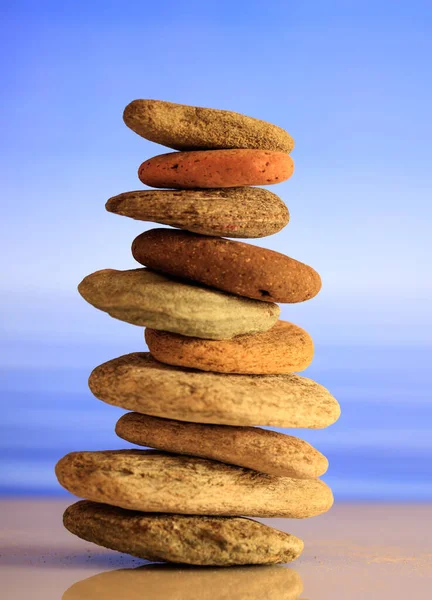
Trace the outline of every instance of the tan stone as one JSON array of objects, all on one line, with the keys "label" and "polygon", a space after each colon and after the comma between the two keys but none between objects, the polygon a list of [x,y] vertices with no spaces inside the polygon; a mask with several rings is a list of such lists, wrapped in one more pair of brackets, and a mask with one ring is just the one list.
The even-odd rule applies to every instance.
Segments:
[{"label": "tan stone", "polygon": [[156,100],[139,99],[131,102],[125,109],[123,117],[126,125],[142,137],[162,145],[178,150],[197,150],[233,148],[255,148],[285,152],[289,153],[294,148],[294,139],[283,129],[267,122],[230,111],[197,107]]},{"label": "tan stone", "polygon": [[88,275],[77,288],[86,301],[113,317],[135,325],[150,327],[201,338],[218,339],[228,339],[237,335],[260,332],[270,328],[278,319],[280,308],[274,304],[269,305],[258,301],[241,298],[198,286],[177,281],[145,269],[122,271],[107,269]]},{"label": "tan stone", "polygon": [[184,563],[194,565],[221,566],[288,563],[298,557],[303,549],[303,542],[295,536],[279,531],[247,518],[158,514],[145,514],[99,503],[81,501],[69,507],[66,511],[63,519],[65,527],[72,533],[85,540],[123,553],[156,562]]},{"label": "tan stone", "polygon": [[139,168],[138,173],[139,179],[148,186],[159,188],[181,188],[185,189],[204,188],[226,188],[242,186],[268,185],[283,182],[293,175],[294,163],[290,156],[286,153],[248,149],[239,149],[237,150],[220,150],[189,152],[176,152],[159,155],[144,161]]},{"label": "tan stone", "polygon": [[183,231],[161,228],[156,228],[143,233],[136,238],[132,245],[133,256],[140,263],[156,271],[160,271],[169,275],[194,281],[230,293],[269,302],[295,303],[311,299],[321,290],[321,279],[317,272],[309,266],[280,253],[247,243],[214,237],[203,236]]},{"label": "tan stone", "polygon": [[145,190],[126,192],[110,198],[106,204],[106,209],[113,213],[139,220],[159,223],[201,234],[237,238],[258,238],[274,234],[286,226],[289,221],[289,211],[280,198],[268,190],[254,187],[199,190]]},{"label": "tan stone", "polygon": [[244,467],[272,475],[304,479],[319,477],[326,472],[328,465],[326,457],[306,442],[298,438],[273,431],[252,427],[242,427],[198,424],[159,418],[137,413],[127,413],[121,417],[116,426],[116,434],[126,440],[135,444],[169,452],[206,458]]},{"label": "tan stone", "polygon": [[103,572],[75,583],[64,593],[62,600],[296,600],[303,591],[303,585],[299,574],[293,569],[282,566],[247,566],[224,569],[216,567],[184,567],[167,564],[155,565],[151,564],[132,569],[111,570]]},{"label": "tan stone", "polygon": [[226,341],[203,340],[148,328],[145,332],[145,339],[151,353],[156,359],[167,364],[192,368],[207,371],[226,373],[253,374],[278,374],[289,373],[306,369],[312,361],[314,350],[312,339],[306,331],[291,323],[279,320],[273,327],[266,332],[250,335],[242,335]]},{"label": "tan stone", "polygon": [[61,485],[75,495],[93,501],[138,511],[195,515],[275,517],[305,518],[324,513],[332,506],[333,498],[330,488],[320,479],[304,480],[273,476],[242,468],[204,459],[142,450],[122,450],[94,452],[71,452],[56,464],[56,474]]},{"label": "tan stone", "polygon": [[324,387],[309,379],[294,374],[280,375],[232,375],[198,371],[169,366],[157,361],[148,353],[132,353],[107,362],[94,369],[89,378],[90,389],[96,397],[110,404],[145,414],[182,421],[245,426],[255,425],[283,427],[323,428],[335,422],[340,415],[340,408],[336,400]]}]

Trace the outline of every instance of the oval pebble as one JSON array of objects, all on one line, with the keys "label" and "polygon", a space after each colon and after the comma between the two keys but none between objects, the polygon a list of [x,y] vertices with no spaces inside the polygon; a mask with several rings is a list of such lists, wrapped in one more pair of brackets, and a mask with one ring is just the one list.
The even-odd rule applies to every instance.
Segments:
[{"label": "oval pebble", "polygon": [[174,453],[202,457],[248,468],[273,475],[304,479],[319,477],[326,472],[328,465],[327,458],[305,441],[279,432],[253,427],[239,427],[219,425],[210,425],[165,419],[137,413],[126,413],[117,421],[116,432],[118,436],[134,444]]},{"label": "oval pebble", "polygon": [[230,340],[223,341],[205,340],[147,328],[145,332],[145,339],[151,353],[156,359],[166,364],[222,373],[257,374],[276,374],[296,372],[306,369],[312,361],[314,352],[313,340],[306,331],[291,323],[279,320],[270,330],[261,333],[237,336]]},{"label": "oval pebble", "polygon": [[90,389],[97,398],[112,405],[149,415],[183,421],[244,426],[255,425],[281,427],[323,428],[335,422],[340,414],[339,404],[329,391],[319,384],[307,378],[292,374],[282,375],[235,375],[207,372],[170,366],[157,361],[148,353],[132,353],[109,361],[95,368],[89,378]]},{"label": "oval pebble", "polygon": [[201,190],[145,190],[126,192],[110,198],[106,204],[106,209],[110,212],[138,220],[159,223],[204,235],[223,236],[235,238],[259,238],[271,235],[279,231],[289,223],[289,211],[280,198],[268,190],[250,187]]},{"label": "oval pebble", "polygon": [[123,271],[107,269],[88,275],[79,285],[78,289],[83,298],[95,307],[106,312],[113,317],[132,324],[179,333],[183,335],[209,339],[228,339],[241,334],[265,331],[274,325],[278,318],[281,309],[277,305],[241,298],[209,289],[170,279],[146,269]]},{"label": "oval pebble", "polygon": [[321,288],[321,280],[319,274],[311,267],[281,253],[247,243],[215,237],[204,236],[177,230],[158,228],[144,232],[133,241],[132,253],[137,262],[157,271],[173,276],[197,282],[230,293],[267,302],[295,303],[305,301],[317,295]]},{"label": "oval pebble", "polygon": [[277,530],[247,518],[143,513],[88,501],[81,501],[66,509],[63,519],[65,527],[72,533],[85,540],[117,551],[148,560],[159,562],[183,563],[191,565],[214,566],[250,565],[255,564],[265,565],[290,562],[299,556],[303,548],[303,542],[295,536]]},{"label": "oval pebble", "polygon": [[56,465],[56,474],[61,485],[73,494],[92,501],[136,511],[196,515],[308,518],[325,512],[333,505],[333,496],[329,487],[319,479],[303,480],[271,476],[246,469],[199,458],[141,450],[119,450],[115,451],[73,452],[62,458]]},{"label": "oval pebble", "polygon": [[139,179],[148,186],[158,188],[180,188],[184,189],[205,188],[223,188],[268,185],[283,182],[293,175],[294,163],[290,156],[284,153],[258,150],[214,150],[212,151],[184,152],[177,152],[160,155],[151,158],[142,163],[138,171]]},{"label": "oval pebble", "polygon": [[176,150],[199,150],[237,148],[247,148],[271,150],[290,153],[294,146],[294,139],[283,129],[270,123],[235,112],[217,109],[190,106],[158,100],[144,99],[139,99],[131,102],[124,110],[123,119],[127,126],[139,135],[149,140]]}]

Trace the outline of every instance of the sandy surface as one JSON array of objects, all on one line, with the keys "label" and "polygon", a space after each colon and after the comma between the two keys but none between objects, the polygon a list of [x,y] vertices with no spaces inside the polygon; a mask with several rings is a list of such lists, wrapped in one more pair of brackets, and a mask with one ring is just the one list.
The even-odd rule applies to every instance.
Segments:
[{"label": "sandy surface", "polygon": [[163,566],[154,567],[136,559],[104,550],[76,538],[63,529],[61,521],[62,513],[68,502],[63,500],[10,500],[0,502],[0,597],[6,599],[63,600],[179,600],[236,599],[285,600],[296,597],[311,600],[388,600],[430,600],[432,585],[432,505],[337,505],[326,515],[307,520],[266,519],[262,521],[295,534],[305,540],[306,546],[303,556],[289,567],[251,567],[232,569],[181,569]]}]

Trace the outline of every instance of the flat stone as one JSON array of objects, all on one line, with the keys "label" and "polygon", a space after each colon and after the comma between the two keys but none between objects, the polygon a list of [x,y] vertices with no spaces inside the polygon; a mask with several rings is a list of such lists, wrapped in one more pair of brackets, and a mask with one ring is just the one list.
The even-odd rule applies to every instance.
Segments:
[{"label": "flat stone", "polygon": [[267,566],[234,566],[228,569],[222,569],[218,567],[209,567],[205,568],[188,566],[184,567],[167,564],[148,564],[134,569],[128,568],[105,571],[77,582],[67,589],[61,600],[214,600],[276,600],[296,600],[303,591],[303,584],[300,576],[296,570],[281,565]]},{"label": "flat stone", "polygon": [[92,392],[100,400],[119,407],[145,414],[182,421],[243,426],[255,425],[281,427],[323,428],[335,422],[340,414],[339,404],[326,388],[311,380],[294,374],[276,375],[235,375],[214,373],[174,367],[158,362],[148,353],[132,353],[107,362],[94,369],[89,378],[89,385]]},{"label": "flat stone", "polygon": [[294,139],[283,129],[270,123],[234,112],[223,110],[196,107],[157,100],[141,99],[132,101],[125,109],[123,117],[126,125],[139,135],[149,140],[176,150],[197,150],[235,148],[255,148],[290,153],[294,146]]},{"label": "flat stone", "polygon": [[64,514],[63,521],[66,528],[72,533],[85,540],[117,551],[148,560],[158,562],[184,563],[193,565],[220,566],[287,563],[292,561],[299,556],[303,549],[303,542],[295,536],[280,531],[246,518],[163,514],[145,514],[94,502],[81,501],[67,508]]},{"label": "flat stone", "polygon": [[232,187],[268,185],[282,182],[291,177],[294,169],[294,164],[292,159],[288,154],[262,150],[241,149],[237,150],[219,150],[188,152],[176,152],[159,155],[151,158],[142,163],[138,171],[139,179],[146,185],[157,188],[180,188],[184,189],[205,188],[228,188]]},{"label": "flat stone", "polygon": [[298,438],[277,432],[256,427],[241,427],[192,423],[159,418],[137,413],[125,413],[116,424],[116,434],[123,439],[135,444],[169,452],[206,458],[244,467],[272,475],[303,479],[319,477],[326,472],[328,465],[326,457],[306,442]]},{"label": "flat stone", "polygon": [[132,245],[133,256],[140,263],[156,271],[160,271],[166,274],[198,282],[223,291],[268,302],[294,303],[304,301],[314,297],[321,290],[321,280],[319,274],[309,266],[280,253],[247,243],[214,237],[202,236],[192,233],[176,230],[158,228],[144,232],[135,239]]},{"label": "flat stone", "polygon": [[268,190],[250,187],[201,190],[145,190],[126,192],[110,198],[106,204],[106,209],[110,212],[138,220],[159,223],[205,235],[224,236],[235,238],[259,238],[274,234],[287,225],[289,221],[289,211],[280,198]]},{"label": "flat stone", "polygon": [[314,352],[313,340],[306,331],[291,323],[279,320],[272,328],[265,332],[251,335],[242,335],[229,340],[222,341],[206,340],[189,337],[149,328],[145,329],[145,339],[151,353],[157,360],[167,364],[192,368],[200,370],[224,373],[255,374],[284,374],[306,369],[312,361]]},{"label": "flat stone", "polygon": [[171,279],[145,269],[123,271],[107,269],[88,275],[77,288],[85,300],[97,308],[106,312],[111,316],[131,324],[169,331],[187,336],[212,339],[229,339],[238,335],[263,331],[273,326],[277,320],[281,310],[277,305],[241,298],[224,293]]},{"label": "flat stone", "polygon": [[72,452],[61,459],[56,466],[56,474],[61,485],[73,494],[86,499],[127,509],[148,512],[196,515],[273,517],[304,518],[324,513],[332,506],[333,498],[330,488],[320,479],[304,480],[273,476],[242,468],[200,458],[168,454],[145,450],[119,450],[92,452]]}]

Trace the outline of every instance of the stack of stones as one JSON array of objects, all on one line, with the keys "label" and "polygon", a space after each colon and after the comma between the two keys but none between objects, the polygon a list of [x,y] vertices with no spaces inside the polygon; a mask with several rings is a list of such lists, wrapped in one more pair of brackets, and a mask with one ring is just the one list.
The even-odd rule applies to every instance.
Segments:
[{"label": "stack of stones", "polygon": [[145,161],[138,170],[142,183],[157,188],[123,193],[107,201],[108,211],[142,221],[150,221],[174,227],[153,229],[138,236],[131,245],[134,258],[145,267],[127,271],[101,270],[83,279],[78,290],[90,304],[123,321],[146,328],[145,338],[150,351],[124,355],[94,369],[88,383],[93,394],[102,401],[131,411],[119,419],[115,430],[122,439],[150,449],[70,453],[58,462],[56,472],[61,485],[83,499],[66,510],[63,521],[69,531],[90,542],[150,560],[200,565],[283,564],[296,558],[304,548],[301,539],[245,517],[309,518],[327,511],[334,502],[330,488],[318,478],[327,470],[327,459],[304,440],[256,426],[283,428],[323,428],[336,421],[341,411],[337,402],[320,384],[298,375],[313,359],[313,342],[304,329],[279,319],[279,303],[303,302],[315,296],[321,288],[320,277],[311,267],[277,252],[226,238],[258,238],[278,232],[290,221],[286,206],[273,192],[255,186],[275,184],[291,177],[293,140],[287,132],[271,124],[231,112],[139,99],[128,105],[123,115],[127,125],[142,137],[177,150]]}]

